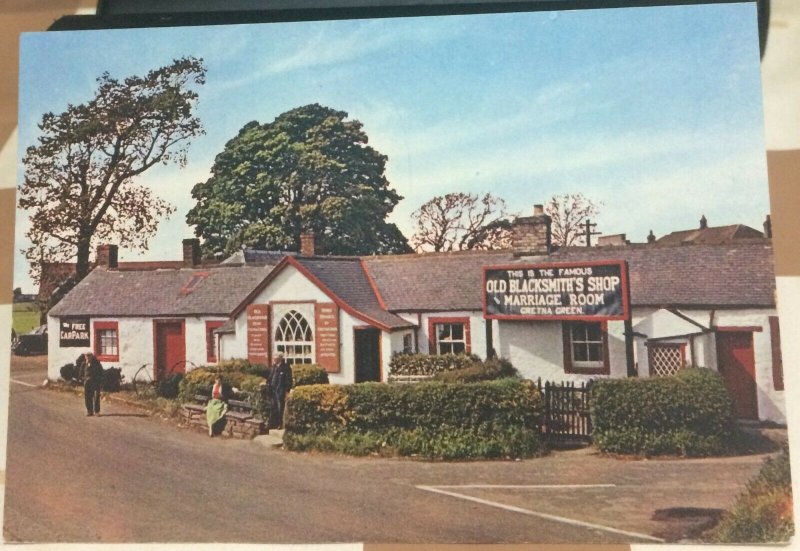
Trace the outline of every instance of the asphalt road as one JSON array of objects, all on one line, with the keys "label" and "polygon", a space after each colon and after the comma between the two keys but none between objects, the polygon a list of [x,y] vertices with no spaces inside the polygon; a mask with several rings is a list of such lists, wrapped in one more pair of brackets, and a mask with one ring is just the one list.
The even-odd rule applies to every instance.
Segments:
[{"label": "asphalt road", "polygon": [[242,542],[267,543],[381,542],[436,543],[643,543],[664,530],[664,524],[650,519],[655,509],[674,507],[726,508],[758,468],[763,457],[755,456],[717,460],[669,461],[620,461],[585,451],[558,453],[543,458],[512,462],[453,463],[298,454],[268,448],[255,442],[214,438],[148,417],[122,404],[103,402],[103,417],[85,418],[81,396],[28,386],[42,382],[36,371],[12,367],[4,525],[4,540],[18,542]]}]

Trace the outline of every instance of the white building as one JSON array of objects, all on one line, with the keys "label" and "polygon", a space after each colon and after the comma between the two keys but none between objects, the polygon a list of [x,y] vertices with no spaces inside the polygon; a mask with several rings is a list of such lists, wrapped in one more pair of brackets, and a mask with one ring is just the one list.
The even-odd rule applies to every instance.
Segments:
[{"label": "white building", "polygon": [[[126,375],[146,363],[161,365],[181,356],[188,367],[210,363],[212,347],[220,359],[245,358],[265,364],[279,351],[294,363],[317,363],[326,369],[333,384],[387,380],[391,355],[406,352],[434,353],[460,352],[507,357],[524,377],[553,381],[632,376],[662,376],[691,365],[719,370],[728,386],[740,417],[785,422],[784,398],[771,241],[767,238],[704,227],[666,243],[629,244],[622,238],[617,246],[553,248],[550,244],[550,219],[540,212],[516,221],[512,250],[354,257],[315,256],[313,237],[304,236],[302,254],[283,257],[275,266],[275,253],[259,258],[240,258],[244,265],[203,269],[205,277],[195,269],[173,270],[169,276],[157,272],[129,274],[101,268],[92,273],[50,312],[51,335],[58,335],[59,318],[91,318],[92,348],[105,357],[104,339],[111,343],[116,326],[117,354],[107,361],[122,366]],[[485,278],[495,270],[525,271],[544,266],[594,267],[608,265],[627,268],[628,285],[615,289],[624,295],[624,308],[615,314],[601,308],[600,315],[499,315],[485,305],[489,295]],[[59,366],[77,356],[77,348],[64,349],[54,337],[50,346],[50,377],[57,377]],[[170,281],[169,292],[146,292],[147,301],[136,295],[160,287],[160,277]]]}]

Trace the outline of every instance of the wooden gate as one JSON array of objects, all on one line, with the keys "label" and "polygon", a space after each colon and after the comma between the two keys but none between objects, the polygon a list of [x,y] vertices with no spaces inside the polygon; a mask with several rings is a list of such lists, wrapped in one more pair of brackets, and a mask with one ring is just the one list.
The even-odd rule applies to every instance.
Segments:
[{"label": "wooden gate", "polygon": [[591,444],[591,423],[589,409],[590,385],[584,382],[579,384],[572,382],[555,383],[547,382],[543,385],[539,380],[539,388],[543,395],[544,407],[541,432],[550,444]]}]

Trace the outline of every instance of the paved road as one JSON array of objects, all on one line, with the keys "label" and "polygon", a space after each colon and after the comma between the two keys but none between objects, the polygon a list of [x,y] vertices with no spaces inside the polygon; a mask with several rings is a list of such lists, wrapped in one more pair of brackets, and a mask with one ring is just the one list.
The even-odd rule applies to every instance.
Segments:
[{"label": "paved road", "polygon": [[688,461],[619,461],[580,451],[517,462],[431,463],[405,460],[365,459],[299,454],[269,449],[255,442],[214,439],[158,421],[117,403],[103,403],[104,417],[85,418],[80,396],[19,384],[42,381],[35,372],[12,368],[4,534],[6,541],[61,542],[331,542],[612,543],[649,541],[631,534],[658,534],[664,524],[650,519],[655,509],[670,507],[726,508],[760,464],[762,457]]}]

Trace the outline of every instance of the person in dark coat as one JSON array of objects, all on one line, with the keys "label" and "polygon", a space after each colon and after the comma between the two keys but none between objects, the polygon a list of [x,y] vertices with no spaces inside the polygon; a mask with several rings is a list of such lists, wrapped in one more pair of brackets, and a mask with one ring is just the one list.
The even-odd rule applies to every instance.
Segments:
[{"label": "person in dark coat", "polygon": [[271,428],[283,429],[283,419],[286,397],[293,386],[293,378],[292,369],[285,360],[283,354],[278,353],[268,374],[268,388],[272,401],[269,426]]},{"label": "person in dark coat", "polygon": [[103,368],[100,362],[93,353],[87,352],[78,357],[76,364],[80,376],[84,383],[84,389],[85,405],[87,412],[87,416],[100,415],[100,392],[103,386]]}]

